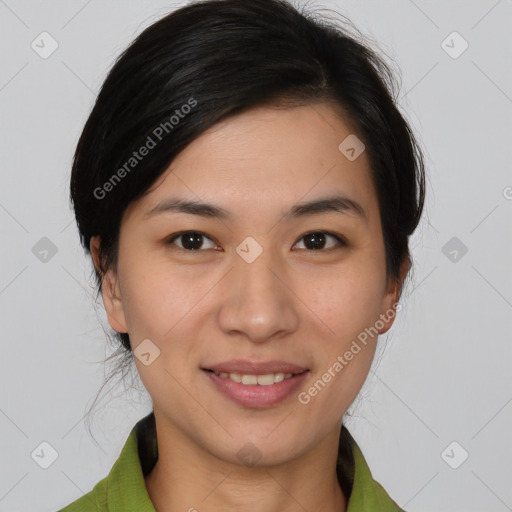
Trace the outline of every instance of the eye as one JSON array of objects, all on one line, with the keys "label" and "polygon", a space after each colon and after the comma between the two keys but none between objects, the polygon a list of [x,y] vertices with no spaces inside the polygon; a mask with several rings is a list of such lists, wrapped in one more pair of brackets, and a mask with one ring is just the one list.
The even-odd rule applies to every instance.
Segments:
[{"label": "eye", "polygon": [[324,248],[331,249],[336,248],[336,244],[326,247],[328,238],[334,239],[338,247],[345,247],[347,244],[343,238],[335,234],[321,231],[315,231],[306,234],[302,236],[300,240],[304,240],[305,241],[304,245],[306,249],[314,251],[319,250],[326,249]]},{"label": "eye", "polygon": [[182,231],[184,232],[177,233],[173,235],[167,240],[166,244],[174,244],[174,240],[181,240],[182,246],[178,245],[179,248],[185,251],[189,252],[198,250],[204,247],[204,239],[208,240],[212,243],[212,247],[205,247],[208,249],[212,248],[216,250],[217,245],[209,238],[203,233],[196,231]]},{"label": "eye", "polygon": [[[180,249],[187,252],[197,251],[203,249],[217,249],[218,247],[212,240],[203,233],[198,231],[182,231],[171,236],[165,243],[169,245],[175,244]],[[337,247],[344,247],[347,245],[344,239],[338,235],[323,231],[314,231],[303,235],[300,240],[304,240],[303,246],[298,249],[306,249],[310,251],[319,251],[327,249],[333,249]],[[205,247],[204,240],[210,241],[211,247]],[[331,243],[329,246],[329,239],[331,239]],[[176,241],[180,241],[179,245]]]}]

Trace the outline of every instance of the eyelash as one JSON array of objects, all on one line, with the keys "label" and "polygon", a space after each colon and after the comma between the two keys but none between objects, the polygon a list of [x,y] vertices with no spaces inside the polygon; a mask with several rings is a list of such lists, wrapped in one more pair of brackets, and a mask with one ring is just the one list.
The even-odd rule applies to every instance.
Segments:
[{"label": "eyelash", "polygon": [[[318,233],[330,236],[337,240],[338,244],[337,246],[332,247],[325,249],[312,250],[304,249],[299,250],[305,250],[308,252],[326,252],[332,250],[344,248],[348,245],[344,238],[334,233],[327,231],[313,230],[315,231],[310,231],[301,236],[298,241],[302,240],[309,235]],[[212,239],[202,232],[193,230],[186,230],[188,231],[183,231],[173,234],[166,242],[167,245],[173,245],[175,240],[186,234],[193,233],[200,236],[204,237],[210,240],[215,243]],[[204,251],[206,249],[190,250],[186,249],[176,246],[175,249],[181,252],[192,253]]]}]

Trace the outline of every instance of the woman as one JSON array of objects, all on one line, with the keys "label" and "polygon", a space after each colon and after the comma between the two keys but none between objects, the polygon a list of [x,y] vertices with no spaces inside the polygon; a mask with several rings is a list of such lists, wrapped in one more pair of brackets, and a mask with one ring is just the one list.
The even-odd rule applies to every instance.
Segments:
[{"label": "woman", "polygon": [[109,323],[117,333],[121,345],[133,362],[153,402],[153,412],[135,425],[109,475],[64,511],[280,510],[399,511],[400,507],[372,477],[362,453],[342,421],[369,373],[379,334],[387,332],[393,323],[403,282],[411,266],[407,241],[419,222],[424,200],[424,159],[412,132],[393,101],[393,74],[375,53],[338,26],[303,12],[282,0],[208,0],[183,7],[148,27],[119,58],[105,81],[78,143],[71,178],[71,194],[82,244],[91,255]]}]

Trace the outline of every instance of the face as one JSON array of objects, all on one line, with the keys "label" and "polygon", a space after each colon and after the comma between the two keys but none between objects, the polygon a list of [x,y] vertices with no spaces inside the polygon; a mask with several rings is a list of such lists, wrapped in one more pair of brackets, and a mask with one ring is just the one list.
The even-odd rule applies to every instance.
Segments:
[{"label": "face", "polygon": [[[387,279],[383,238],[377,199],[365,151],[356,160],[347,158],[338,147],[353,132],[329,105],[318,104],[287,109],[260,107],[219,123],[188,145],[142,198],[128,206],[121,224],[117,268],[109,270],[103,282],[103,298],[109,322],[117,332],[129,332],[138,372],[162,421],[217,458],[240,465],[240,449],[250,440],[266,463],[278,464],[304,453],[340,427],[342,416],[358,394],[370,369],[377,342],[376,332],[383,333],[392,325],[399,286]],[[226,370],[234,359],[251,363],[282,362],[297,366],[291,371],[247,366],[244,374],[295,373],[290,377],[268,386],[252,384],[250,375],[241,384],[206,370],[214,367]],[[184,207],[187,202],[206,203],[212,207]],[[97,259],[98,239],[93,239],[93,253]]]}]

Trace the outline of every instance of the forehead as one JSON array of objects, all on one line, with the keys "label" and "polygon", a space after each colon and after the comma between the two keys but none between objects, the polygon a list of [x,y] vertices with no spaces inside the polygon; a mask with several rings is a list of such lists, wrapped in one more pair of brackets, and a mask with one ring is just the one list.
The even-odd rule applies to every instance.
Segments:
[{"label": "forehead", "polygon": [[170,196],[204,201],[224,206],[228,209],[246,213],[267,211],[322,196],[337,194],[364,205],[365,210],[373,208],[376,201],[368,159],[364,151],[354,159],[347,158],[345,141],[351,141],[355,135],[349,126],[334,109],[325,103],[290,108],[258,107],[223,120],[203,133],[178,154],[169,167],[140,200],[136,208],[146,213]]}]

